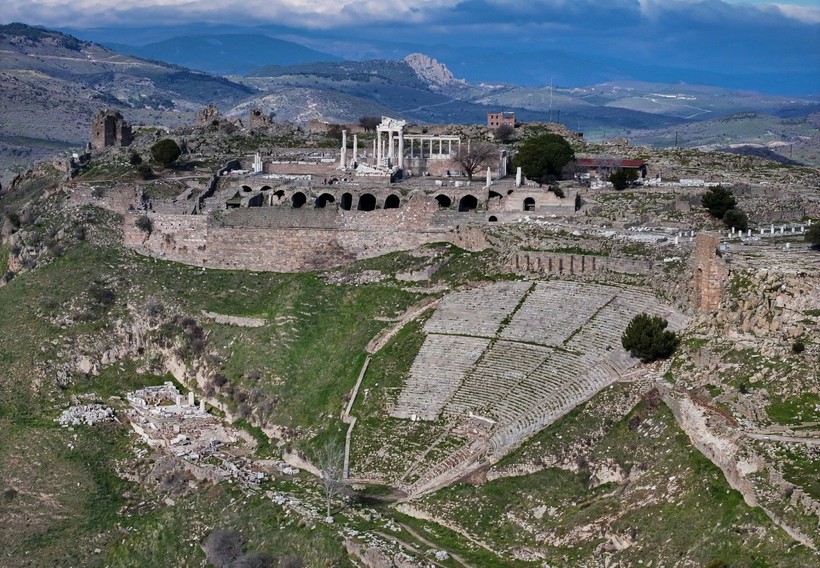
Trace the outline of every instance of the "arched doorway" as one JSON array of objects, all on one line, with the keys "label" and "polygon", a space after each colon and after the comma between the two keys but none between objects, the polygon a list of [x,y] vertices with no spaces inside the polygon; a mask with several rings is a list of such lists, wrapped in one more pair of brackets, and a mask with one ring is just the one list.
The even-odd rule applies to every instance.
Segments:
[{"label": "arched doorway", "polygon": [[461,198],[459,202],[458,211],[463,212],[471,211],[476,209],[478,205],[478,201],[476,197],[468,194]]},{"label": "arched doorway", "polygon": [[335,203],[335,197],[331,194],[327,193],[323,193],[316,198],[315,203],[315,208],[323,208],[329,203]]},{"label": "arched doorway", "polygon": [[301,208],[305,204],[307,200],[305,195],[301,192],[297,192],[292,195],[291,199],[292,207],[295,208]]},{"label": "arched doorway", "polygon": [[442,193],[435,198],[438,203],[440,209],[444,209],[449,208],[452,204],[452,200],[447,196]]},{"label": "arched doorway", "polygon": [[374,195],[367,193],[363,193],[365,194],[361,194],[358,201],[357,210],[362,211],[373,211],[376,207],[376,199]]},{"label": "arched doorway", "polygon": [[400,199],[396,194],[392,194],[387,197],[385,201],[384,209],[400,208]]},{"label": "arched doorway", "polygon": [[523,210],[526,211],[534,211],[535,209],[535,200],[531,197],[529,197],[524,200],[523,205]]},{"label": "arched doorway", "polygon": [[350,211],[352,207],[352,193],[343,193],[341,197],[340,204],[340,209]]},{"label": "arched doorway", "polygon": [[496,216],[491,216],[488,218],[488,222],[497,222],[498,220]]},{"label": "arched doorway", "polygon": [[259,194],[252,196],[248,201],[248,207],[259,207],[263,206],[264,198],[263,194],[259,193]]}]

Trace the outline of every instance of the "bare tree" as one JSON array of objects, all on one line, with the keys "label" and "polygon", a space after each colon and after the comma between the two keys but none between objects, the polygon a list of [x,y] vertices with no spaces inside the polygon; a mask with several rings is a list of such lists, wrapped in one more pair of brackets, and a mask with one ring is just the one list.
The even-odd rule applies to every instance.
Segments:
[{"label": "bare tree", "polygon": [[371,132],[375,131],[377,126],[381,123],[381,117],[377,116],[363,116],[359,118],[359,123],[366,131]]},{"label": "bare tree", "polygon": [[515,132],[515,130],[513,126],[509,124],[500,124],[493,132],[494,140],[504,143],[508,142],[513,136]]},{"label": "bare tree", "polygon": [[316,456],[316,463],[322,475],[322,482],[325,492],[327,511],[326,521],[332,522],[331,507],[333,498],[341,492],[344,486],[343,472],[344,464],[344,449],[336,439],[329,439],[320,449]]},{"label": "bare tree", "polygon": [[497,154],[498,150],[495,145],[483,142],[469,143],[465,146],[463,143],[452,159],[465,171],[470,182],[474,173],[480,168],[487,165],[493,157]]}]

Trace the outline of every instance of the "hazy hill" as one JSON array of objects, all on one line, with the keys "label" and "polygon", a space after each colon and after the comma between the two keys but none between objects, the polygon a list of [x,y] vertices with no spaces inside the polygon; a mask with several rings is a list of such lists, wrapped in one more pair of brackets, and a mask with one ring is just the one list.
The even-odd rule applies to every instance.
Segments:
[{"label": "hazy hill", "polygon": [[105,43],[109,48],[122,53],[144,58],[164,61],[207,72],[224,75],[244,75],[263,65],[294,65],[322,61],[341,61],[338,57],[311,49],[295,43],[263,35],[209,34],[178,36],[162,41],[140,46],[129,45],[120,43]]},{"label": "hazy hill", "polygon": [[233,106],[253,93],[253,89],[221,77],[188,70],[177,66],[125,56],[95,44],[61,33],[19,24],[0,25],[0,112],[3,117],[0,127],[0,165],[6,174],[36,159],[66,147],[83,145],[89,138],[90,122],[96,112],[104,108],[122,109],[131,123],[174,125],[191,122],[195,111],[212,102],[221,106]]}]

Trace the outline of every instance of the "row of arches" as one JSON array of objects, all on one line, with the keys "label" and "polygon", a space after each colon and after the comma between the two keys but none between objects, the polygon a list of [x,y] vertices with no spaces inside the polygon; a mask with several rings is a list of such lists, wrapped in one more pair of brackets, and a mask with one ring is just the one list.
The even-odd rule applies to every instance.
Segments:
[{"label": "row of arches", "polygon": [[[359,195],[354,204],[354,194],[345,191],[338,199],[338,207],[343,210],[372,211],[377,209],[379,204],[376,196],[371,193],[363,193]],[[457,202],[457,211],[466,212],[477,210],[479,206],[479,199],[470,193],[460,197]],[[330,205],[337,203],[337,197],[329,192],[323,192],[314,199],[313,204],[314,209],[323,209]],[[296,191],[290,195],[289,199],[291,207],[296,209],[305,207],[308,203],[308,195],[301,191]],[[389,194],[381,205],[383,209],[396,209],[401,207],[401,199],[399,195]],[[442,193],[435,196],[439,209],[449,209],[453,207],[455,198]],[[265,199],[262,193],[249,198],[247,205],[251,207],[260,207],[265,205]],[[285,197],[285,191],[280,189],[270,193],[270,204],[274,205],[274,199],[280,203]],[[535,207],[535,200],[531,197],[527,197],[523,203],[523,211],[533,211]],[[243,192],[253,192],[252,188],[246,185],[242,185]],[[238,200],[233,206],[238,206],[239,193],[237,193],[232,200]],[[502,197],[496,193],[490,191],[490,197]],[[262,191],[273,189],[269,186],[261,187]]]}]

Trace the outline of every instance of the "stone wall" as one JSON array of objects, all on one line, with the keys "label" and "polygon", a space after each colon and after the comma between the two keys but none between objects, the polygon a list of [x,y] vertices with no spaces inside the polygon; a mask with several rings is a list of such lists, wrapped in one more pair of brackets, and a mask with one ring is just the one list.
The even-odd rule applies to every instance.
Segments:
[{"label": "stone wall", "polygon": [[515,271],[523,271],[559,275],[574,275],[591,274],[603,272],[616,272],[634,274],[649,274],[652,268],[652,263],[648,261],[619,257],[611,257],[588,255],[577,255],[560,253],[524,251],[511,254],[506,267]]},{"label": "stone wall", "polygon": [[483,223],[483,215],[438,210],[435,201],[420,197],[410,199],[404,208],[364,212],[354,211],[275,208],[240,209],[226,212],[221,221],[204,215],[188,215],[148,213],[154,226],[150,234],[136,228],[137,214],[126,214],[124,223],[125,245],[145,254],[190,264],[220,268],[293,272],[325,269],[401,250],[408,250],[433,242],[449,242],[471,250],[479,250],[488,246],[481,229],[473,224],[476,220]]}]

